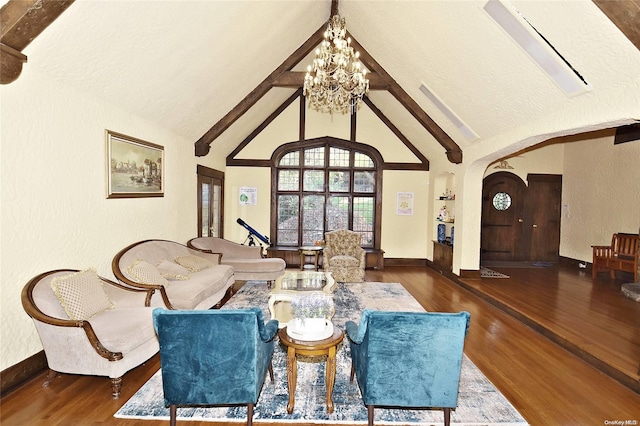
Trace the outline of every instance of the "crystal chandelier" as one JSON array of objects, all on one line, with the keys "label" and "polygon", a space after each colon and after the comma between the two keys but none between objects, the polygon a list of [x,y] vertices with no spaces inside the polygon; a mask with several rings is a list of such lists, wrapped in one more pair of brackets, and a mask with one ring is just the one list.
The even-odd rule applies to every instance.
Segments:
[{"label": "crystal chandelier", "polygon": [[366,77],[366,70],[362,68],[359,59],[359,54],[350,46],[351,38],[345,40],[346,32],[346,24],[345,19],[336,14],[330,20],[321,45],[316,51],[316,57],[312,64],[308,66],[304,81],[303,93],[308,100],[311,107],[320,112],[329,112],[352,113],[358,108],[363,96],[369,91],[369,81]]}]

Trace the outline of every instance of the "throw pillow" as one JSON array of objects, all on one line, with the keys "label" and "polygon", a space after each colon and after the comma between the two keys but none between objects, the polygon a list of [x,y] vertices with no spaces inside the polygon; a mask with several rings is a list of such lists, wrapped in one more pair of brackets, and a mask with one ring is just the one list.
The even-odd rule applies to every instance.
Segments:
[{"label": "throw pillow", "polygon": [[109,298],[103,286],[102,280],[98,276],[94,269],[77,272],[69,275],[56,277],[52,279],[51,286],[58,300],[71,320],[87,320],[100,313],[114,308],[114,304]]},{"label": "throw pillow", "polygon": [[208,260],[198,256],[187,255],[183,256],[175,257],[174,261],[187,269],[192,272],[197,272],[210,267],[215,266],[215,264]]},{"label": "throw pillow", "polygon": [[135,281],[142,284],[159,285],[167,285],[169,284],[166,278],[161,275],[157,268],[145,261],[138,258],[133,264],[126,268],[130,277]]},{"label": "throw pillow", "polygon": [[170,280],[178,280],[182,281],[184,280],[188,280],[190,274],[189,270],[182,266],[174,262],[167,260],[163,260],[158,264],[157,268],[161,275]]}]

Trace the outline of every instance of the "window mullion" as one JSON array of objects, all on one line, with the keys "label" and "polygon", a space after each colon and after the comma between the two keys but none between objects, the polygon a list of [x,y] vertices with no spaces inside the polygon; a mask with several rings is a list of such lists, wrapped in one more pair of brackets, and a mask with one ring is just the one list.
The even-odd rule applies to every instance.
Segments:
[{"label": "window mullion", "polygon": [[[373,246],[378,232],[375,217],[380,213],[377,199],[380,195],[379,184],[381,176],[377,170],[378,159],[368,153],[366,147],[358,149],[333,140],[322,144],[310,144],[284,152],[277,158],[282,158],[295,150],[298,156],[297,164],[289,160],[281,166],[276,162],[274,175],[277,179],[274,185],[276,192],[273,200],[278,200],[281,195],[297,195],[297,212],[276,209],[278,215],[275,227],[286,232],[288,226],[292,232],[297,223],[297,235],[298,245],[302,245],[312,243],[320,233],[325,233],[336,228],[348,227],[362,233],[363,237],[363,245]],[[280,170],[299,170],[297,190],[286,186],[287,180],[280,181]],[[293,241],[282,241],[286,245],[292,245]],[[297,221],[291,222],[288,217],[292,219],[297,215]],[[286,172],[281,178],[287,179]],[[356,183],[356,174],[359,179]]]}]

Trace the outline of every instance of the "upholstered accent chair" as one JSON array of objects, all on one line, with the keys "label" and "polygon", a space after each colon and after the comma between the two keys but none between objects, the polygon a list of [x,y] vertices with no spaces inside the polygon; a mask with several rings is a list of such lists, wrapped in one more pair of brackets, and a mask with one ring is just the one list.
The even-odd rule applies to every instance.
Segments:
[{"label": "upholstered accent chair", "polygon": [[278,320],[272,320],[265,323],[260,309],[188,311],[165,310],[158,308],[152,313],[160,345],[160,356],[165,405],[170,407],[170,424],[175,425],[178,406],[222,406],[247,405],[247,424],[252,425],[253,409],[258,400],[267,372],[273,383],[273,373],[271,361],[274,349],[274,337],[278,329]]},{"label": "upholstered accent chair", "polygon": [[395,312],[376,311],[364,309],[359,326],[350,321],[345,324],[349,339],[352,362],[351,383],[356,375],[363,399],[368,411],[368,424],[372,426],[374,418],[374,406],[421,409],[426,408],[443,408],[445,425],[450,425],[450,411],[457,406],[458,391],[464,343],[471,315],[465,311],[457,313]]},{"label": "upholstered accent chair", "polygon": [[114,399],[118,398],[122,387],[122,378],[125,373],[146,361],[158,352],[159,346],[153,325],[152,310],[148,303],[154,290],[132,289],[98,276],[93,270],[81,271],[67,269],[45,272],[31,279],[22,290],[22,307],[33,320],[43,346],[50,371],[42,387],[47,387],[59,373],[104,376],[111,378],[112,394]]},{"label": "upholstered accent chair", "polygon": [[323,269],[327,272],[331,272],[335,281],[340,282],[363,282],[365,274],[366,256],[365,250],[361,246],[361,237],[359,233],[349,230],[338,230],[325,233],[325,245],[323,253]]}]

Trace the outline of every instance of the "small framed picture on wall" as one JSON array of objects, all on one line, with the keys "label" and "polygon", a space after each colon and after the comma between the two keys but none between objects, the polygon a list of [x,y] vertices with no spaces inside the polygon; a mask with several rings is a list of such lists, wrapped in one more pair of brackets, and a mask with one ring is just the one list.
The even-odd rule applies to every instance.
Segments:
[{"label": "small framed picture on wall", "polygon": [[159,145],[111,131],[106,129],[106,142],[107,198],[164,197],[164,147]]}]

